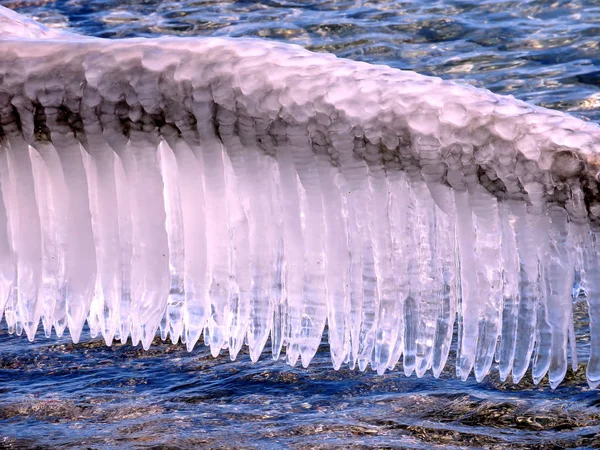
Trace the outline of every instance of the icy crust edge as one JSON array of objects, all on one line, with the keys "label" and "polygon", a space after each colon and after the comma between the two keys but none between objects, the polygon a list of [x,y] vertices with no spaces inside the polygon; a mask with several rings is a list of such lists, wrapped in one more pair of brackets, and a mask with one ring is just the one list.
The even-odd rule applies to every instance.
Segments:
[{"label": "icy crust edge", "polygon": [[2,213],[0,217],[1,297],[9,329],[33,339],[40,317],[46,333],[62,334],[67,326],[76,342],[86,318],[94,336],[102,334],[109,346],[113,338],[149,346],[157,329],[192,348],[203,332],[214,356],[226,347],[234,359],[245,341],[255,361],[270,336],[275,359],[284,348],[288,363],[307,365],[316,352],[326,323],[334,368],[344,363],[364,369],[369,365],[381,373],[402,359],[404,373],[421,375],[431,369],[437,377],[445,365],[458,316],[457,375],[465,380],[472,370],[480,381],[496,361],[502,379],[520,380],[531,365],[536,384],[547,374],[554,388],[566,374],[568,351],[574,368],[577,364],[572,306],[574,279],[587,298],[591,336],[587,374],[592,388],[600,382],[597,223],[599,127],[568,116],[484,91],[385,67],[347,61],[285,45],[253,40],[193,39],[94,41],[14,42],[0,53],[0,113]]},{"label": "icy crust edge", "polygon": [[85,37],[69,33],[63,30],[53,29],[33,20],[19,14],[7,8],[0,6],[0,40],[9,39],[38,39],[67,37],[70,39],[85,39]]},{"label": "icy crust edge", "polygon": [[[329,54],[313,53],[296,46],[255,39],[206,38],[192,39],[173,38],[108,40],[92,38],[80,43],[68,36],[31,43],[6,41],[19,48],[4,53],[4,63],[12,64],[22,57],[35,59],[40,64],[32,68],[30,88],[23,101],[35,104],[37,92],[53,90],[39,85],[55,83],[51,78],[42,82],[44,70],[57,73],[57,87],[71,83],[75,101],[81,101],[83,89],[90,93],[111,83],[115,85],[109,101],[125,109],[130,108],[124,92],[138,89],[118,65],[147,73],[157,86],[152,87],[159,97],[136,99],[137,105],[157,123],[174,119],[173,109],[181,108],[177,115],[194,115],[191,106],[195,95],[215,96],[216,104],[237,114],[240,110],[249,117],[266,119],[268,128],[279,120],[289,124],[306,126],[313,122],[324,132],[330,131],[333,120],[337,128],[350,127],[355,133],[379,142],[389,151],[397,150],[398,145],[432,139],[447,157],[462,158],[464,153],[478,166],[478,177],[484,175],[491,179],[482,183],[494,195],[500,198],[528,199],[522,184],[532,181],[542,183],[548,197],[562,205],[572,196],[570,184],[578,183],[583,191],[584,211],[577,212],[597,225],[600,219],[600,204],[597,193],[600,174],[600,127],[567,114],[528,104],[512,97],[493,94],[489,91],[387,67],[341,59]],[[515,170],[515,179],[498,182],[498,171]],[[72,110],[63,103],[67,114],[80,114],[76,104]],[[416,155],[416,164],[420,166],[422,155]],[[23,75],[17,70],[12,70],[15,76]]]}]

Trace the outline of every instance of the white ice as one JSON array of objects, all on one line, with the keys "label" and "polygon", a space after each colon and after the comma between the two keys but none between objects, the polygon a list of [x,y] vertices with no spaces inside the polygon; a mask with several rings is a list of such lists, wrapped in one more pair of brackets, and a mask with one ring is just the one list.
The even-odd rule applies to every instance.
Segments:
[{"label": "white ice", "polygon": [[[0,308],[11,332],[34,338],[40,319],[46,334],[68,331],[75,342],[87,320],[93,336],[101,335],[109,346],[115,339],[149,347],[157,331],[192,349],[202,335],[214,356],[226,348],[233,360],[246,342],[252,360],[257,360],[270,338],[273,357],[308,366],[327,332],[333,366],[371,367],[381,373],[401,363],[405,374],[442,373],[456,337],[456,374],[484,379],[493,366],[517,383],[530,367],[536,384],[547,375],[553,388],[564,379],[569,361],[577,368],[575,335],[589,324],[588,383],[595,388],[600,382],[600,128],[563,113],[540,108],[486,91],[408,72],[312,53],[296,46],[260,40],[199,39],[103,40],[56,33],[0,7]],[[576,275],[587,302],[587,317],[574,319],[573,285]]]}]

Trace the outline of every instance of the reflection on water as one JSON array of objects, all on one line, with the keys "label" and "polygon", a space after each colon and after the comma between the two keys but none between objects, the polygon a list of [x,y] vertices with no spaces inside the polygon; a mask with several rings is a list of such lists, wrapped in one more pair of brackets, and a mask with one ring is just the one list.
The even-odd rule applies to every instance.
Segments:
[{"label": "reflection on water", "polygon": [[[600,448],[600,392],[588,390],[582,365],[553,392],[547,385],[533,386],[529,375],[517,386],[499,382],[495,371],[480,385],[471,378],[465,383],[453,378],[451,360],[439,381],[428,374],[423,379],[406,378],[397,371],[381,376],[368,372],[332,371],[325,343],[308,369],[291,368],[267,355],[254,365],[244,353],[233,363],[225,354],[214,360],[203,345],[190,354],[182,346],[156,342],[149,352],[128,345],[109,348],[87,336],[82,344],[72,345],[67,338],[39,339],[31,345],[24,337],[8,336],[4,322],[0,327],[0,449],[37,447],[106,448],[353,448],[375,447],[416,448]],[[313,50],[331,52],[343,57],[388,65],[457,80],[572,113],[594,121],[600,121],[600,4],[596,0],[574,1],[447,0],[434,2],[321,0],[303,1],[100,0],[0,0],[0,4],[28,14],[51,26],[67,27],[81,33],[110,38],[167,35],[196,36],[255,36],[297,43]],[[589,340],[587,324],[580,319],[577,339],[583,343]],[[585,303],[578,303],[575,313],[584,318]],[[587,359],[585,344],[581,346],[580,362]]]}]

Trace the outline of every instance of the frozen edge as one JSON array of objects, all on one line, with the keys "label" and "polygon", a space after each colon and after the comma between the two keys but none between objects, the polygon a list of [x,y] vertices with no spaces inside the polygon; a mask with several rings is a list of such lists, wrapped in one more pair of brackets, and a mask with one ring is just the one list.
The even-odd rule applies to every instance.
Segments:
[{"label": "frozen edge", "polygon": [[[68,36],[40,41],[24,39],[6,40],[10,45],[0,53],[2,80],[0,105],[2,109],[0,134],[4,149],[16,147],[10,141],[20,134],[31,148],[38,148],[41,142],[53,142],[53,133],[70,135],[87,150],[86,123],[96,117],[105,126],[108,116],[118,117],[118,126],[109,128],[130,139],[146,132],[150,143],[167,139],[165,133],[174,133],[195,145],[199,145],[198,130],[186,130],[184,124],[206,122],[217,131],[217,140],[224,146],[220,128],[243,117],[275,142],[282,133],[303,134],[305,129],[312,142],[332,149],[326,153],[333,167],[341,168],[345,150],[354,153],[371,168],[420,174],[438,207],[447,212],[449,205],[440,200],[436,185],[470,194],[471,208],[475,203],[474,182],[504,203],[523,202],[529,215],[542,213],[544,218],[555,205],[565,209],[570,224],[597,229],[599,213],[598,185],[600,138],[598,125],[587,123],[569,116],[485,91],[408,72],[311,53],[296,46],[253,40],[205,39],[172,39],[107,41],[95,39],[77,42]],[[270,146],[251,132],[256,141],[244,143],[277,157]],[[356,146],[356,140],[378,149],[380,155],[374,158]],[[331,136],[353,136],[353,146],[338,145]],[[198,102],[212,105],[206,117],[198,114]],[[460,376],[466,379],[475,361],[467,362]],[[600,379],[588,374],[590,385],[596,387]],[[47,120],[58,109],[60,118],[52,122]],[[43,37],[47,34],[17,34],[22,37]],[[590,261],[592,272],[597,273],[597,262]],[[561,380],[550,380],[554,388]],[[369,168],[367,178],[374,176]]]}]

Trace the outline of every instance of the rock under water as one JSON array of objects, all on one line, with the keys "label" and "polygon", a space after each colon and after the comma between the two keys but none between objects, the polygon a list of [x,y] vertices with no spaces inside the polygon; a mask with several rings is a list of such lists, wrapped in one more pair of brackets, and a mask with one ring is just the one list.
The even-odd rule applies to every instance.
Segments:
[{"label": "rock under water", "polygon": [[227,348],[233,360],[246,342],[253,360],[257,360],[270,336],[273,356],[307,366],[316,352],[327,324],[332,364],[386,371],[401,361],[405,374],[443,371],[457,323],[457,375],[466,380],[472,370],[480,381],[496,360],[502,379],[520,380],[530,366],[536,384],[547,374],[553,388],[565,377],[569,357],[576,368],[573,302],[586,297],[591,337],[587,376],[590,387],[600,385],[600,127],[560,112],[536,107],[509,97],[410,72],[341,59],[270,41],[220,38],[103,40],[53,32],[0,8],[0,306],[10,330],[34,338],[40,319],[47,335],[68,331],[76,342],[85,323],[109,345],[116,339],[150,346],[157,330],[192,349],[202,334],[214,355]]}]

